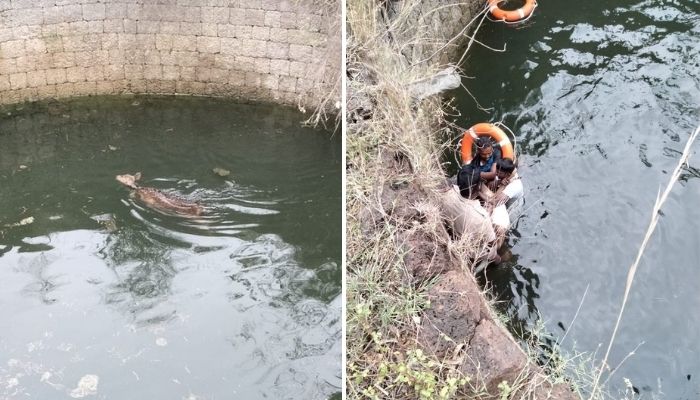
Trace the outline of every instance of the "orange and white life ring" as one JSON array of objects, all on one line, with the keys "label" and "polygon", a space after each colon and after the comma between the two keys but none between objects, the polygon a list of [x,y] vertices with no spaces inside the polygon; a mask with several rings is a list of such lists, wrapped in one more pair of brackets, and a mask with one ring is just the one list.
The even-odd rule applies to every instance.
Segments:
[{"label": "orange and white life ring", "polygon": [[505,132],[496,125],[489,123],[478,123],[464,132],[461,142],[461,153],[462,163],[465,164],[472,161],[472,147],[475,139],[484,136],[488,136],[494,140],[501,147],[502,158],[508,158],[514,161],[514,151],[511,142]]},{"label": "orange and white life ring", "polygon": [[504,0],[488,0],[489,11],[495,19],[511,23],[518,22],[528,18],[534,11],[537,6],[537,0],[525,0],[525,4],[521,7],[515,10],[505,10],[499,7],[499,4]]}]

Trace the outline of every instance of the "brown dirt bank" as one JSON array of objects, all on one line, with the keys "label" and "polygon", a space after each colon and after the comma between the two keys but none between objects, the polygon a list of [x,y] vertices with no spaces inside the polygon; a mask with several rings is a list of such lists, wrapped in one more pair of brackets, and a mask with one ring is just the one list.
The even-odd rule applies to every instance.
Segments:
[{"label": "brown dirt bank", "polygon": [[573,399],[578,398],[565,383],[555,382],[533,363],[509,333],[501,326],[471,273],[468,260],[482,250],[464,238],[452,238],[445,227],[436,197],[445,180],[440,161],[441,147],[447,138],[442,101],[434,96],[421,99],[413,93],[411,84],[434,76],[467,40],[459,35],[468,24],[481,18],[482,2],[390,1],[359,0],[348,3],[348,121],[347,137],[348,291],[348,393],[351,398],[486,398]]}]

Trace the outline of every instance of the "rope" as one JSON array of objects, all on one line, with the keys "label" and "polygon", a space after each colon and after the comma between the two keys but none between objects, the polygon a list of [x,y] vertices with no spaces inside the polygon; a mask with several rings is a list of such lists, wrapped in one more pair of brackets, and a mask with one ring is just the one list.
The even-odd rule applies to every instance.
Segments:
[{"label": "rope", "polygon": [[517,139],[513,131],[503,123],[499,121],[493,124],[497,126],[504,128],[512,137],[512,142],[514,155],[514,159],[513,161],[517,160]]}]

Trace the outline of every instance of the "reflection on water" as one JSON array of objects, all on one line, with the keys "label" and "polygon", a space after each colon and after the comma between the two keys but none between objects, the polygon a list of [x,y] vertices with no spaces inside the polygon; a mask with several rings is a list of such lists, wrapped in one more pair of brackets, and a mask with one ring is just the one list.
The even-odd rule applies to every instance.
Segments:
[{"label": "reflection on water", "polygon": [[[270,106],[247,106],[206,99],[140,98],[124,99],[102,98],[25,106],[24,110],[5,110],[0,118],[0,262],[0,331],[0,355],[0,397],[140,399],[165,398],[200,399],[231,398],[327,399],[339,391],[341,378],[340,220],[340,140],[330,134],[299,127],[297,114]],[[194,200],[206,207],[202,217],[188,218],[160,213],[129,197],[129,191],[114,180],[115,174],[143,171],[142,184]],[[222,178],[212,172],[213,167],[230,169],[232,175]]]},{"label": "reflection on water", "polygon": [[[479,276],[482,284],[488,286],[493,297],[496,301],[496,308],[509,317],[508,326],[511,331],[517,332],[520,337],[531,328],[530,323],[539,317],[535,301],[538,297],[540,282],[539,276],[529,268],[521,266],[518,262],[518,255],[511,260],[504,262],[497,267],[489,268],[484,275]],[[518,297],[513,298],[513,293],[518,293]]]},{"label": "reflection on water", "polygon": [[[463,81],[487,112],[481,111],[467,94],[460,94],[461,125],[468,126],[482,120],[502,121],[516,132],[520,157],[519,172],[524,177],[526,205],[510,244],[516,257],[503,267],[490,271],[488,278],[516,330],[531,328],[540,313],[549,331],[561,335],[568,328],[566,347],[594,353],[609,340],[619,307],[627,273],[639,247],[659,188],[667,182],[687,139],[700,120],[700,5],[695,1],[628,0],[613,2],[597,0],[577,3],[543,2],[526,25],[514,29],[500,24],[486,24],[478,38],[496,49],[507,43],[507,53],[495,53],[474,46],[466,73],[477,78]],[[615,366],[641,343],[645,342],[611,379],[613,391],[626,389],[622,378],[629,378],[644,397],[680,399],[700,397],[700,386],[695,378],[700,372],[700,346],[695,338],[700,319],[692,310],[700,306],[696,288],[700,210],[697,206],[700,186],[697,161],[692,158],[663,209],[663,216],[640,266],[610,361]]]}]

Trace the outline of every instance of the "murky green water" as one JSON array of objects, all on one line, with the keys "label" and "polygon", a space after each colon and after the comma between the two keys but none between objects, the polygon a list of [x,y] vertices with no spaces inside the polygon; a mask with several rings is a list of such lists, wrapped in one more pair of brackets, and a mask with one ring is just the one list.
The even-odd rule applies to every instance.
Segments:
[{"label": "murky green water", "polygon": [[[541,1],[532,21],[516,28],[488,22],[477,37],[491,47],[508,49],[500,54],[474,45],[465,73],[476,78],[463,81],[486,111],[480,110],[469,96],[461,92],[458,105],[463,115],[458,121],[464,128],[482,120],[503,121],[516,132],[526,191],[526,206],[509,241],[515,257],[506,265],[490,271],[489,277],[512,320],[514,329],[531,326],[539,311],[549,330],[562,337],[565,329],[570,329],[562,347],[604,354],[623,295],[627,272],[640,246],[659,187],[665,186],[688,137],[700,121],[700,2],[689,0],[627,0],[612,2],[596,0],[581,2]],[[612,389],[623,391],[626,376],[644,398],[695,399],[700,395],[700,342],[696,339],[700,326],[699,266],[700,254],[700,165],[695,155],[663,209],[663,215],[640,266],[610,361],[614,368],[639,344],[643,343],[611,378]],[[571,323],[581,303],[577,321]]]},{"label": "murky green water", "polygon": [[[92,395],[105,399],[324,399],[341,390],[341,135],[300,127],[300,116],[292,110],[272,106],[235,104],[221,100],[182,98],[97,98],[2,109],[0,116],[0,330],[0,398],[62,399]],[[185,218],[156,212],[131,199],[127,189],[114,180],[117,173],[143,172],[142,184],[194,199],[206,208],[201,218]],[[232,172],[224,178],[211,172],[220,167]]]}]

